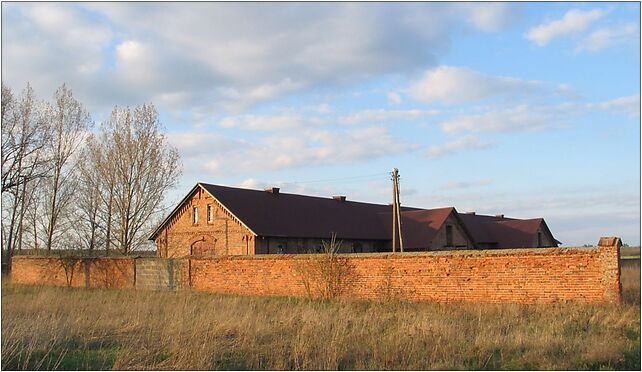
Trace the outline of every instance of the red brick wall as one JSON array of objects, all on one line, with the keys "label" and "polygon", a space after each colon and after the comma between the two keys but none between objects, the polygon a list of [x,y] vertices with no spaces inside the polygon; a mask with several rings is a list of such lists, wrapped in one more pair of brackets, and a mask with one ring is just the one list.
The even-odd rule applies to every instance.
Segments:
[{"label": "red brick wall", "polygon": [[[404,299],[413,301],[547,303],[573,301],[592,303],[620,301],[619,244],[593,248],[558,248],[450,251],[396,254],[380,253],[338,255],[333,269],[342,274],[334,275],[340,281],[334,285],[337,297],[367,299]],[[317,264],[324,255],[259,255],[185,259],[181,267],[182,286],[197,290],[251,295],[322,296],[327,280],[322,279],[329,266]],[[113,287],[134,287],[135,260],[130,258],[104,258],[78,262],[72,282],[72,286]],[[66,285],[65,272],[58,258],[14,257],[11,280],[16,283],[35,284]]]},{"label": "red brick wall", "polygon": [[13,257],[11,279],[13,283],[24,284],[51,285],[66,286],[70,282],[73,287],[134,288],[134,258],[93,258],[62,261],[58,258],[53,258],[22,256]]},{"label": "red brick wall", "polygon": [[[542,303],[573,301],[592,303],[601,302],[618,302],[620,297],[618,247],[600,247],[596,248],[562,248],[412,253],[401,255],[381,254],[341,255],[345,268],[339,297],[368,299],[381,298],[394,298],[421,301],[451,302],[456,301],[491,302]],[[314,270],[307,269],[313,256],[267,255],[263,256],[191,260],[191,281],[193,289],[229,293],[260,295],[304,296],[308,294],[303,275],[312,274]]]}]

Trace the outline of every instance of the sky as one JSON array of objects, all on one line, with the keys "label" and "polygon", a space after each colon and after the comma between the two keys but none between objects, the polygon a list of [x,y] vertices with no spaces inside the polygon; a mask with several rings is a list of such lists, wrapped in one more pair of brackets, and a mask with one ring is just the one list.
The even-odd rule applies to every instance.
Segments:
[{"label": "sky", "polygon": [[176,203],[197,182],[254,188],[277,186],[284,192],[323,196],[346,195],[349,200],[390,203],[392,191],[389,171],[399,168],[402,205],[427,208],[453,206],[459,211],[522,218],[544,217],[556,238],[566,245],[596,244],[600,236],[621,236],[626,244],[640,245],[640,3],[102,3],[2,3],[2,82],[18,92],[29,82],[44,99],[64,82],[86,106],[97,126],[115,107],[153,103],[159,111],[169,142],[182,153],[183,173],[178,187],[167,195],[168,203]]}]

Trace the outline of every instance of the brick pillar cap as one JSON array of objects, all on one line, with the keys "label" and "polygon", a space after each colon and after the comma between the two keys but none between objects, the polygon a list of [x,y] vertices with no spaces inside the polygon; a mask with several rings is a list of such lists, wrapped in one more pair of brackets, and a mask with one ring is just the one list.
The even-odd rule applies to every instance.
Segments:
[{"label": "brick pillar cap", "polygon": [[606,247],[613,246],[621,246],[622,244],[621,239],[618,237],[601,237],[599,241],[598,246],[602,246]]}]

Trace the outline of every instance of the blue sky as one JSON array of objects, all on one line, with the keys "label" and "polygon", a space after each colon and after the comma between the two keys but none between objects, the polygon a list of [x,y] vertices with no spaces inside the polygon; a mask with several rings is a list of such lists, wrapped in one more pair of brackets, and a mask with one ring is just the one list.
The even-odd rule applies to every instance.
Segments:
[{"label": "blue sky", "polygon": [[48,96],[65,81],[100,123],[115,105],[134,105],[152,101],[159,110],[171,143],[181,151],[184,171],[179,188],[168,195],[168,202],[176,202],[197,181],[254,188],[278,185],[282,191],[327,196],[342,194],[353,200],[387,203],[392,193],[388,173],[394,167],[400,168],[402,204],[428,208],[454,206],[459,210],[524,218],[544,216],[556,237],[567,245],[595,244],[600,236],[619,235],[629,244],[640,243],[640,3],[310,3],[306,4],[206,3],[2,3],[2,82],[19,91],[29,81],[42,96]]}]

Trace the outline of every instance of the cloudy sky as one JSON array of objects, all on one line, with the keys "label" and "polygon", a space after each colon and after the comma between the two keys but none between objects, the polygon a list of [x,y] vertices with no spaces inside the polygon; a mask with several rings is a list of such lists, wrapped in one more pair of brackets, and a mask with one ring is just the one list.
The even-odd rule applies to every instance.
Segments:
[{"label": "cloudy sky", "polygon": [[115,105],[135,105],[152,101],[159,110],[170,140],[182,153],[184,172],[179,189],[167,197],[175,202],[198,181],[255,188],[278,184],[285,191],[327,196],[342,194],[353,200],[387,203],[392,192],[388,173],[394,166],[400,169],[402,204],[428,208],[454,205],[458,210],[518,217],[545,217],[555,236],[566,245],[595,244],[600,236],[619,235],[629,244],[640,243],[640,5],[635,3],[433,3],[273,3],[188,3],[2,3],[2,81],[18,92],[29,81],[40,95],[48,97],[65,81],[100,123]]}]

